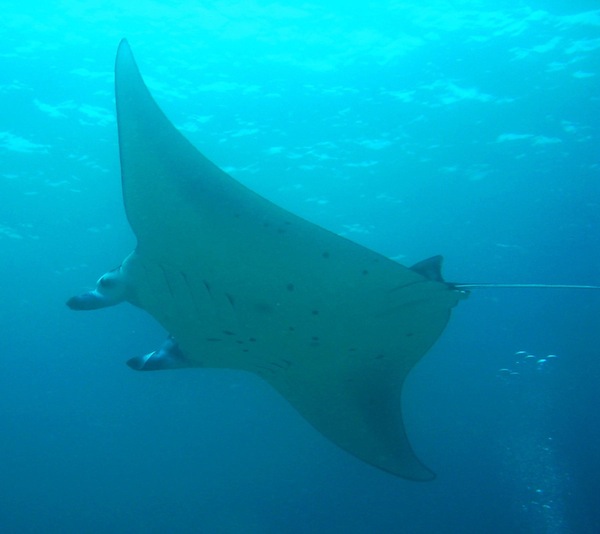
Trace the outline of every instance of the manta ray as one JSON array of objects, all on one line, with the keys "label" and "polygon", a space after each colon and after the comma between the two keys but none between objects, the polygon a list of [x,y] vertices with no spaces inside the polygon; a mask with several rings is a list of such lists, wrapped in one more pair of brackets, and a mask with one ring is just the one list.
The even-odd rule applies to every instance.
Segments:
[{"label": "manta ray", "polygon": [[115,84],[123,199],[128,220],[138,244],[120,266],[100,277],[94,290],[71,298],[67,303],[74,310],[96,309],[126,301],[152,315],[170,334],[161,349],[126,362],[136,370],[153,370],[193,367],[238,369],[252,372],[268,382],[323,436],[358,458],[393,475],[422,482],[435,476],[415,455],[406,434],[401,411],[401,390],[408,373],[434,344],[447,325],[453,307],[467,296],[471,285],[447,283],[441,275],[442,257],[436,255],[409,268],[291,213],[249,190],[201,154],[174,126],[157,105],[143,81],[126,39],[119,44],[115,70]]}]

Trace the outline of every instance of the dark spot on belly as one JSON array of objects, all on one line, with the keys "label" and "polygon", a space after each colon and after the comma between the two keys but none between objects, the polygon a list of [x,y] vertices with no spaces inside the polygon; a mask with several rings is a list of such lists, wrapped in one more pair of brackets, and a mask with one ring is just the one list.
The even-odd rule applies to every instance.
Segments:
[{"label": "dark spot on belly", "polygon": [[219,342],[222,340],[219,338],[206,338],[206,341],[213,342]]},{"label": "dark spot on belly", "polygon": [[316,310],[312,310],[311,314],[313,315],[317,315],[319,314],[319,310],[318,310],[314,309]]},{"label": "dark spot on belly", "polygon": [[324,251],[322,254],[322,257],[326,259],[328,259],[330,257],[330,253],[328,251]]},{"label": "dark spot on belly", "polygon": [[227,330],[223,330],[222,332],[226,335],[230,336],[234,336],[235,334],[234,332]]},{"label": "dark spot on belly", "polygon": [[294,291],[294,284],[292,283],[288,283],[286,287],[289,292]]},{"label": "dark spot on belly", "polygon": [[364,275],[368,275],[369,273],[369,271],[365,269],[365,270],[362,271],[363,276]]},{"label": "dark spot on belly", "polygon": [[254,342],[258,341],[255,339],[257,338],[251,337],[249,339],[250,342]]}]

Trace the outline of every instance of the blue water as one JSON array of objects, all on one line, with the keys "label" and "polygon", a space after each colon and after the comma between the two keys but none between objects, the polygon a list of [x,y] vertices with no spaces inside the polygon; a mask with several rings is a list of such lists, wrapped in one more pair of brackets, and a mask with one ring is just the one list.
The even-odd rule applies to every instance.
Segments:
[{"label": "blue water", "polygon": [[150,317],[128,305],[79,315],[63,305],[68,297],[92,287],[99,275],[119,264],[135,245],[121,202],[112,69],[118,40],[127,36],[150,89],[169,117],[205,154],[249,187],[298,214],[408,265],[434,254],[444,254],[446,279],[464,282],[600,283],[600,13],[596,0],[342,2],[190,1],[0,1],[0,265],[2,282],[0,355],[0,533],[74,532],[181,533],[594,533],[600,531],[600,423],[597,385],[600,379],[600,293],[591,291],[537,290],[478,290],[458,306],[444,335],[410,375],[403,397],[408,431],[418,456],[439,475],[434,482],[414,484],[365,465],[323,439],[259,378],[215,369],[134,374],[123,361],[157,348],[166,334]]}]

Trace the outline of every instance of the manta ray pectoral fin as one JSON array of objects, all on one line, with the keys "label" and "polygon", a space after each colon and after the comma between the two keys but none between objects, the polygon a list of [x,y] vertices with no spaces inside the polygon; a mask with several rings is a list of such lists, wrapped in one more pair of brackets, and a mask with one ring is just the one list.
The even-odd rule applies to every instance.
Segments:
[{"label": "manta ray pectoral fin", "polygon": [[177,369],[198,366],[197,362],[193,362],[188,361],[173,337],[169,336],[168,338],[159,349],[143,356],[138,356],[127,360],[126,364],[131,368],[138,371],[147,371]]}]

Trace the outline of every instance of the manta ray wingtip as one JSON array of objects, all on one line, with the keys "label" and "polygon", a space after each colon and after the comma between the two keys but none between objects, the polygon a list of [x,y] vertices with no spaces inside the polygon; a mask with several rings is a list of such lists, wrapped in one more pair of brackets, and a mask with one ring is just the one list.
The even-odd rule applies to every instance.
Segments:
[{"label": "manta ray wingtip", "polygon": [[117,51],[116,60],[117,64],[125,59],[130,61],[135,62],[132,51],[127,38],[123,38],[119,43]]}]

